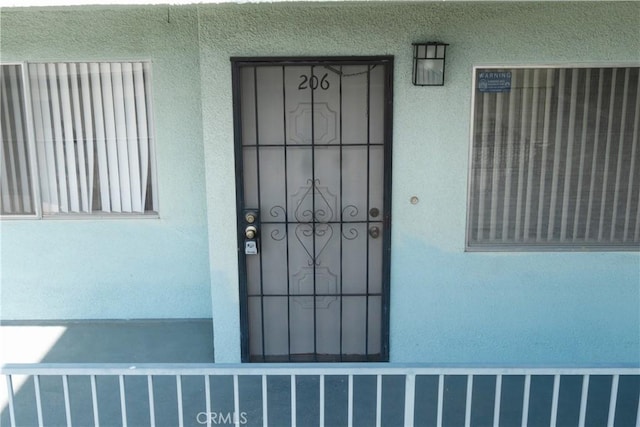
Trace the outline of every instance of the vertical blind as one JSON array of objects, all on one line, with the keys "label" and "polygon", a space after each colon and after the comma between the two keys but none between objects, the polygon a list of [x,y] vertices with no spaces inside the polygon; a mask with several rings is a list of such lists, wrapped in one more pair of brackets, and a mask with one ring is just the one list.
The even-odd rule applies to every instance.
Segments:
[{"label": "vertical blind", "polygon": [[40,185],[43,213],[92,212],[141,212],[157,210],[151,185],[152,167],[150,148],[151,129],[149,122],[149,64],[141,62],[117,63],[31,63],[28,67]]},{"label": "vertical blind", "polygon": [[[26,81],[22,76],[22,65],[2,64],[0,77],[0,215],[36,214],[36,205],[41,202],[43,214],[100,212],[109,213],[138,213],[157,211],[157,200],[153,187],[153,152],[150,101],[150,65],[143,62],[124,62],[120,63],[32,63],[28,65]],[[33,155],[30,151],[30,133],[34,135],[37,170],[31,170]],[[41,200],[35,200],[33,182],[38,182]],[[27,112],[32,113],[32,121],[27,120]],[[32,110],[28,111],[27,100]]]},{"label": "vertical blind", "polygon": [[[620,68],[546,68],[500,69],[504,85],[476,85],[473,124],[469,212],[467,238],[469,247],[528,246],[568,246],[574,248],[593,246],[631,246],[637,248],[640,241],[640,169],[638,139],[640,112],[640,73],[638,67]],[[476,78],[483,73],[497,70],[476,70]]]},{"label": "vertical blind", "polygon": [[0,136],[1,140],[0,149],[0,214],[4,215],[27,214],[35,214],[35,205],[32,184],[26,115],[23,80],[20,65],[2,64],[0,71]]}]

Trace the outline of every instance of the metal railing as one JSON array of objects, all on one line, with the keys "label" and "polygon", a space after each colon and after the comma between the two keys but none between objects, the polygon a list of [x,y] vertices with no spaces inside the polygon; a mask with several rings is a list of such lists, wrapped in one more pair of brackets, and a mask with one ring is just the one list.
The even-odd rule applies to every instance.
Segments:
[{"label": "metal railing", "polygon": [[[6,378],[6,403],[2,409],[2,416],[12,427],[27,425],[106,425],[103,399],[111,400],[111,425],[115,414],[121,426],[158,425],[159,412],[173,412],[178,426],[231,424],[238,427],[242,425],[334,425],[343,413],[341,425],[401,425],[408,426],[434,424],[439,427],[449,425],[493,425],[530,425],[534,411],[537,425],[542,418],[545,425],[573,425],[640,426],[640,367],[577,368],[475,368],[373,363],[369,364],[146,364],[134,366],[119,364],[10,364],[0,367],[0,374]],[[55,422],[48,419],[57,409],[60,413]],[[104,382],[113,382],[111,388],[100,387]],[[16,386],[14,379],[24,380],[21,386]],[[75,421],[79,414],[85,421]],[[190,390],[185,392],[187,379]]]}]

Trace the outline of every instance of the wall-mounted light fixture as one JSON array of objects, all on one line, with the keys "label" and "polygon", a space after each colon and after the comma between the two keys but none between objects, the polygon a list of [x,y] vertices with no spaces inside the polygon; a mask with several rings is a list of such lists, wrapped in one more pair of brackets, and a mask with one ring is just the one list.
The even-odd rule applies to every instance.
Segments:
[{"label": "wall-mounted light fixture", "polygon": [[414,85],[419,86],[440,86],[444,85],[445,62],[446,48],[449,44],[438,42],[425,42],[421,43],[413,43],[414,52],[413,55],[413,69],[412,80]]}]

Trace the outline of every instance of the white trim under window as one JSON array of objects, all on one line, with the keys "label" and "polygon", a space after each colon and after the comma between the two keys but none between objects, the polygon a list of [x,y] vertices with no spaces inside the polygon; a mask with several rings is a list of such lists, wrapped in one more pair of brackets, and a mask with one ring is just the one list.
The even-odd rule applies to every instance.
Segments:
[{"label": "white trim under window", "polygon": [[[0,178],[1,208],[3,218],[28,215],[58,215],[66,217],[87,215],[124,216],[154,213],[158,211],[150,87],[150,62],[67,62],[29,63],[24,65],[20,80],[15,77],[18,65],[2,64],[2,82],[4,90],[1,97],[3,127],[2,148],[3,174]],[[38,166],[27,170],[23,157],[36,158],[31,163]],[[34,191],[28,191],[31,182],[38,182]],[[17,102],[18,98],[26,100],[22,105]]]},{"label": "white trim under window", "polygon": [[638,142],[640,127],[640,66],[590,66],[474,67],[474,74],[467,228],[467,250],[640,250],[640,149]]}]

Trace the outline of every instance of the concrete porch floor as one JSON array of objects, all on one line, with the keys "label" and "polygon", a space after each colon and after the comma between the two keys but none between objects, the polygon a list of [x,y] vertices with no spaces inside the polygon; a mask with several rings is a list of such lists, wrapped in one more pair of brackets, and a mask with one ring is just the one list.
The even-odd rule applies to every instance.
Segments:
[{"label": "concrete porch floor", "polygon": [[0,363],[210,363],[214,361],[212,319],[167,319],[165,320],[106,320],[84,321],[53,321],[3,322],[0,326]]},{"label": "concrete porch floor", "polygon": [[[13,321],[0,323],[0,364],[15,363],[124,363],[128,364],[151,363],[212,363],[214,359],[212,323],[211,319],[166,319],[160,320],[103,320],[81,321]],[[44,403],[43,412],[45,426],[66,426],[60,379],[43,377],[41,381],[41,391]],[[16,377],[14,384],[17,425],[23,427],[37,426],[33,378]],[[98,382],[105,397],[100,399],[101,425],[121,426],[118,394],[111,379]],[[93,424],[90,411],[79,411],[73,407],[86,400],[88,391],[82,378],[69,377],[69,382],[74,424],[84,427]],[[166,379],[159,379],[156,388],[158,404],[173,408],[175,400],[175,385]],[[3,376],[0,388],[0,426],[9,426],[7,389]],[[135,383],[127,385],[129,400],[144,395],[145,388]],[[149,420],[141,422],[132,403],[131,425],[135,427],[149,425]],[[159,421],[158,425],[172,425],[175,419],[172,415],[168,420]]]},{"label": "concrete porch floor", "polygon": [[[0,363],[212,363],[214,359],[212,324],[210,319],[192,320],[153,320],[42,322],[6,322],[0,326]],[[153,384],[156,403],[156,425],[170,427],[178,425],[177,413],[176,378],[169,376],[156,376]],[[66,426],[62,378],[43,376],[40,381],[45,426]],[[145,377],[129,378],[125,381],[128,426],[143,427],[150,425],[147,386]],[[635,375],[620,378],[615,427],[628,427],[636,424],[640,391],[640,376]],[[375,425],[375,377],[362,377],[354,380],[353,425],[366,427]],[[327,376],[325,389],[327,410],[325,421],[327,426],[345,426],[347,418],[347,378],[343,376]],[[98,377],[100,426],[119,426],[123,424],[117,377]],[[281,376],[269,378],[269,426],[290,426],[290,378]],[[383,381],[382,425],[402,427],[403,423],[404,379],[400,376],[390,376]],[[478,377],[474,380],[472,426],[493,426],[495,377]],[[523,376],[504,377],[499,426],[508,427],[521,425]],[[70,376],[68,380],[73,426],[92,426],[90,378]],[[296,379],[298,392],[297,407],[298,425],[317,426],[319,417],[318,400],[318,377],[300,377]],[[541,377],[532,382],[528,426],[550,425],[553,377]],[[466,378],[452,375],[445,380],[443,426],[463,426]],[[427,376],[416,379],[416,426],[431,426],[436,424],[437,376]],[[611,376],[591,378],[585,426],[606,426]],[[17,426],[37,426],[34,381],[32,377],[16,377],[13,384]],[[240,400],[243,426],[262,426],[261,386],[259,377],[240,378]],[[185,427],[203,425],[199,416],[205,409],[203,377],[184,376],[182,382]],[[560,385],[561,403],[558,413],[558,426],[577,426],[582,378],[567,376]],[[217,415],[233,414],[233,378],[221,376],[211,379],[211,410]],[[0,426],[9,426],[6,384],[0,384]],[[215,424],[232,424],[232,420],[228,418]]]}]

